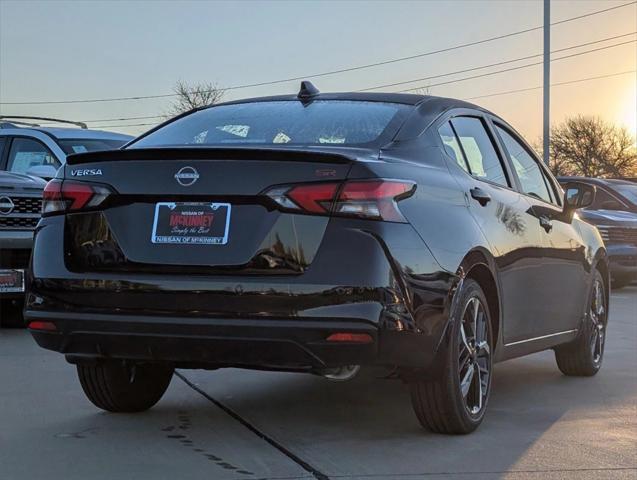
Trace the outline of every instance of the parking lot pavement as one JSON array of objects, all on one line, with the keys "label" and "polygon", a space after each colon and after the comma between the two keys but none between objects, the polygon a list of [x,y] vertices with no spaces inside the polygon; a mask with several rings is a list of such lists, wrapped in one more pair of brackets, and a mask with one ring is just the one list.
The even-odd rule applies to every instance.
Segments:
[{"label": "parking lot pavement", "polygon": [[183,371],[174,379],[165,397],[152,411],[135,415],[114,415],[101,412],[84,399],[73,369],[61,356],[38,348],[24,330],[0,330],[0,479],[217,479],[369,478],[384,479],[434,478],[439,479],[574,479],[637,478],[637,286],[613,294],[605,365],[595,378],[566,378],[558,372],[551,351],[497,365],[490,408],[482,427],[471,436],[453,437],[429,434],[419,428],[409,402],[408,390],[400,381],[378,378],[384,372],[366,371],[350,382],[336,383],[307,375],[255,372],[232,369],[211,372]]}]

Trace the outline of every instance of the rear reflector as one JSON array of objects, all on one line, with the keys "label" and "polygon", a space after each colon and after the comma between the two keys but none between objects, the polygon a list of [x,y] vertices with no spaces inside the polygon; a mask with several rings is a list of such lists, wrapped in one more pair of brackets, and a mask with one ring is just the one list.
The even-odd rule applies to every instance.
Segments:
[{"label": "rear reflector", "polygon": [[326,339],[329,342],[335,342],[358,343],[372,343],[373,339],[370,334],[350,333],[341,332],[339,333],[334,333],[328,336]]},{"label": "rear reflector", "polygon": [[312,183],[283,186],[278,186],[265,192],[281,209],[311,214],[345,216],[399,222],[406,222],[398,208],[397,202],[412,195],[415,191],[415,183],[410,181],[379,179],[369,180],[352,180],[344,182]]},{"label": "rear reflector", "polygon": [[68,211],[76,211],[97,206],[101,204],[113,191],[103,186],[80,182],[64,180],[54,179],[47,183],[43,193],[42,214],[46,215],[54,213],[62,213]]},{"label": "rear reflector", "polygon": [[57,329],[54,323],[45,321],[33,321],[29,323],[28,328],[33,330],[48,331],[56,331]]}]

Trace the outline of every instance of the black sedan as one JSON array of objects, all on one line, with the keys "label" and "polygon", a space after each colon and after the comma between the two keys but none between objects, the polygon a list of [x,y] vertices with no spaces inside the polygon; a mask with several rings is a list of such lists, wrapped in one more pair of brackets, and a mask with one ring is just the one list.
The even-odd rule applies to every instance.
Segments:
[{"label": "black sedan", "polygon": [[593,185],[596,189],[596,195],[593,203],[578,213],[581,219],[597,227],[605,243],[609,260],[609,267],[613,288],[621,288],[637,280],[637,183],[628,179],[609,179],[578,177],[561,177],[557,179],[563,184],[578,184]]},{"label": "black sedan", "polygon": [[579,184],[563,193],[556,181],[512,127],[492,113],[463,101],[429,96],[373,93],[321,94],[306,81],[297,95],[242,100],[192,111],[155,128],[118,151],[75,154],[45,188],[42,220],[37,229],[25,312],[32,335],[42,347],[61,352],[76,367],[85,393],[96,406],[114,412],[145,411],[161,399],[175,369],[236,367],[313,373],[341,381],[353,377],[361,365],[388,366],[411,386],[413,407],[421,424],[434,432],[468,433],[481,424],[489,401],[494,362],[554,348],[558,367],[565,375],[592,376],[602,364],[608,307],[608,260],[598,230],[574,216],[574,211],[592,202],[595,188]]}]

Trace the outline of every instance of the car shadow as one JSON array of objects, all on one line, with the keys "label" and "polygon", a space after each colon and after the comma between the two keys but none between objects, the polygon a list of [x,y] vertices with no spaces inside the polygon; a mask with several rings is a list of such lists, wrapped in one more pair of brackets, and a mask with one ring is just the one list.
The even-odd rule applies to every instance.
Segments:
[{"label": "car shadow", "polygon": [[[610,408],[636,396],[637,383],[628,381],[618,388],[617,376],[623,372],[607,371],[594,378],[569,378],[559,373],[551,351],[496,365],[493,392],[485,421],[475,433],[465,436],[449,436],[432,434],[419,426],[410,404],[409,387],[399,380],[382,378],[385,371],[365,369],[353,381],[333,382],[309,375],[254,372],[234,369],[211,372],[182,372],[188,380],[256,428],[278,439],[303,458],[308,458],[330,475],[413,474],[455,472],[504,472],[529,461],[562,468],[565,462],[561,456],[552,457],[549,450],[525,460],[528,451],[566,416],[588,416],[587,412]],[[558,431],[548,443],[562,442],[574,432]],[[597,459],[594,454],[588,460],[594,463]],[[583,439],[591,432],[580,432]]]}]

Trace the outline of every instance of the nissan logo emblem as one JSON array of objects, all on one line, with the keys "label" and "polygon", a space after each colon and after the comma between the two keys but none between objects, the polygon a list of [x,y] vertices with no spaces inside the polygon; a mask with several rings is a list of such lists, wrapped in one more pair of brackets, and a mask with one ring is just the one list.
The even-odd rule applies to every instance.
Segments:
[{"label": "nissan logo emblem", "polygon": [[0,197],[0,214],[4,215],[8,215],[12,213],[15,207],[15,205],[11,198],[5,196],[1,196],[3,197]]},{"label": "nissan logo emblem", "polygon": [[200,176],[196,169],[192,167],[188,166],[180,169],[174,176],[174,177],[181,186],[187,187],[192,185],[198,180]]}]

